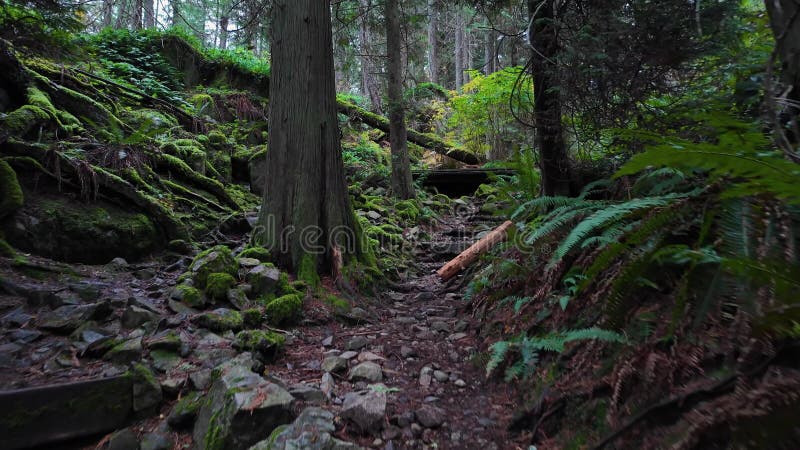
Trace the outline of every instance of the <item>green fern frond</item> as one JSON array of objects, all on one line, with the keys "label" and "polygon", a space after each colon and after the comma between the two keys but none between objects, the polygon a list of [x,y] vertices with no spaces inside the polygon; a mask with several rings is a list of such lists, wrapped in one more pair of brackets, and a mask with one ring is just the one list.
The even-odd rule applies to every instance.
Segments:
[{"label": "green fern frond", "polygon": [[589,195],[600,188],[608,188],[612,186],[612,180],[606,179],[601,179],[590,183],[585,186],[578,197],[580,199],[585,199]]},{"label": "green fern frond", "polygon": [[601,228],[621,220],[629,216],[637,213],[643,210],[648,210],[669,205],[676,199],[685,197],[685,194],[672,194],[664,196],[634,199],[624,203],[608,206],[596,212],[578,224],[560,244],[554,253],[549,264],[551,267],[555,265],[560,261],[576,246],[591,234]]},{"label": "green fern frond", "polygon": [[512,347],[512,343],[508,341],[498,341],[491,345],[490,349],[491,353],[490,359],[487,363],[486,368],[486,373],[487,377],[504,361],[506,356],[508,352]]}]

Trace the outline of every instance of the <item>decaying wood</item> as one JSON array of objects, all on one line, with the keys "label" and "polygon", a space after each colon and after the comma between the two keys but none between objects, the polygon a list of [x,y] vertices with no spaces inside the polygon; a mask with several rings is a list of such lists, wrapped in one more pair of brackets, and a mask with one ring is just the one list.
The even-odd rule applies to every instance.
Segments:
[{"label": "decaying wood", "polygon": [[443,281],[447,281],[459,273],[496,245],[506,239],[508,230],[514,223],[510,221],[506,221],[446,264],[436,272]]}]

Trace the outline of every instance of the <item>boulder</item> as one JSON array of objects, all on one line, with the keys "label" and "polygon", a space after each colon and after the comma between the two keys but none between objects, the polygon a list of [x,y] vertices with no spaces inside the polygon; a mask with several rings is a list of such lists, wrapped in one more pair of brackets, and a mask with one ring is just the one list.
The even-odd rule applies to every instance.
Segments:
[{"label": "boulder", "polygon": [[250,370],[250,366],[241,355],[214,370],[218,377],[210,389],[206,401],[199,411],[193,434],[195,444],[198,448],[235,450],[246,449],[269,436],[277,426],[290,423],[293,418],[292,405],[294,399],[286,390],[275,384],[268,382]]},{"label": "boulder", "polygon": [[154,322],[159,319],[159,315],[153,312],[141,307],[131,305],[126,308],[122,315],[121,322],[122,326],[127,329],[134,329],[149,322]]},{"label": "boulder", "polygon": [[376,390],[367,390],[363,391],[357,391],[348,393],[345,397],[340,415],[344,419],[352,423],[357,431],[366,434],[374,434],[380,431],[383,426],[386,409],[386,396],[385,392]]},{"label": "boulder", "polygon": [[202,405],[202,396],[197,392],[191,392],[176,403],[172,410],[167,418],[167,422],[173,429],[181,430],[190,428],[193,424],[197,416],[198,411]]},{"label": "boulder", "polygon": [[285,337],[281,334],[269,331],[255,330],[247,330],[238,332],[233,343],[233,347],[238,350],[253,352],[259,360],[265,363],[271,362],[279,354],[283,347],[285,342]]},{"label": "boulder", "polygon": [[257,296],[268,294],[276,292],[280,281],[280,270],[272,266],[260,264],[247,271],[246,282],[251,285],[252,289],[251,294]]},{"label": "boulder", "polygon": [[215,332],[238,331],[242,329],[243,325],[243,318],[239,312],[225,308],[218,308],[218,309],[197,315],[191,320],[198,326]]},{"label": "boulder", "polygon": [[351,381],[379,382],[383,380],[382,368],[376,363],[367,361],[359,364],[352,368],[349,374],[348,379]]},{"label": "boulder", "polygon": [[230,249],[223,245],[219,245],[198,254],[189,267],[189,273],[196,287],[200,289],[204,289],[209,276],[214,273],[226,273],[232,276],[236,276],[238,271],[238,264]]},{"label": "boulder", "polygon": [[132,367],[133,381],[133,408],[134,412],[147,414],[156,411],[163,398],[162,392],[160,384],[150,369],[146,366],[142,364],[134,363]]},{"label": "boulder", "polygon": [[335,430],[333,414],[321,408],[312,407],[305,409],[293,423],[287,426],[277,428],[269,438],[253,446],[249,450],[288,450],[292,449],[315,450],[356,450],[362,448],[357,445],[339,440],[332,436]]},{"label": "boulder", "polygon": [[443,409],[427,404],[420,407],[415,414],[418,423],[424,427],[429,428],[436,428],[442,425],[445,419],[445,412]]},{"label": "boulder", "polygon": [[59,333],[69,334],[75,330],[86,321],[96,319],[101,319],[107,317],[111,312],[110,306],[105,303],[95,303],[83,305],[70,305],[62,306],[39,317],[36,323],[38,328]]}]

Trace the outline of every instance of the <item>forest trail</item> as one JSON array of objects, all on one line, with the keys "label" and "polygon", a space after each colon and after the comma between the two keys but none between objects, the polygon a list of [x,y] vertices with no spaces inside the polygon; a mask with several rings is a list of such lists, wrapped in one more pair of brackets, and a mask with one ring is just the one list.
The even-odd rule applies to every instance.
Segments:
[{"label": "forest trail", "polygon": [[[450,213],[414,228],[413,264],[402,279],[374,295],[360,294],[348,312],[333,313],[330,306],[313,299],[305,301],[303,320],[294,326],[280,327],[287,340],[280,355],[243,364],[296,397],[291,408],[295,415],[316,405],[333,413],[334,437],[369,448],[394,449],[519,449],[506,430],[518,398],[513,384],[485,379],[485,361],[481,361],[478,323],[464,298],[468,273],[442,284],[435,271],[497,225],[500,219],[479,215],[479,202],[459,199]],[[114,428],[92,428],[94,413],[71,410],[70,434],[82,438],[74,448],[95,448],[99,432],[120,429],[142,441],[172,442],[172,448],[186,448],[211,426],[191,426],[193,419],[175,424],[175,413],[184,399],[199,391],[200,399],[209,398],[217,385],[211,378],[212,370],[248,355],[238,344],[240,334],[221,323],[205,325],[196,319],[231,309],[196,310],[174,300],[176,280],[191,259],[167,252],[145,263],[96,266],[58,263],[31,255],[29,267],[0,266],[0,324],[9,332],[3,335],[5,355],[0,361],[0,390],[12,396],[15,389],[37,387],[55,390],[50,394],[70,404],[71,393],[58,387],[70,382],[84,383],[83,391],[106,379],[124,380],[126,369],[141,362],[152,373],[147,391],[153,415],[131,421],[123,416]],[[22,442],[32,442],[26,429],[36,430],[38,442],[47,442],[60,431],[43,426],[44,416],[21,426]],[[113,409],[128,401],[115,393],[90,409]],[[354,399],[372,408],[371,418],[349,413]],[[230,247],[240,247],[248,239],[246,234],[220,236]],[[17,405],[25,411],[32,405],[24,394]],[[113,441],[127,436],[118,432],[105,436]],[[56,406],[52,414],[61,414]]]},{"label": "forest trail", "polygon": [[[506,428],[517,405],[513,384],[486,380],[484,365],[475,357],[478,345],[475,321],[463,298],[466,284],[460,276],[444,284],[434,272],[500,222],[495,218],[477,215],[478,208],[472,203],[463,203],[452,213],[439,219],[430,231],[430,239],[418,241],[415,247],[415,265],[420,275],[410,277],[362,305],[368,321],[350,326],[337,322],[298,328],[300,338],[287,348],[286,357],[267,367],[268,372],[295,383],[306,381],[312,384],[324,376],[323,365],[346,362],[348,368],[335,375],[333,411],[341,411],[341,400],[351,391],[368,388],[367,383],[382,383],[387,398],[386,419],[382,430],[366,437],[346,425],[336,437],[372,448],[401,449],[433,448],[444,449],[507,449],[526,448],[521,444],[514,444]],[[379,364],[382,375],[370,381],[351,382],[348,378],[362,362]]]}]

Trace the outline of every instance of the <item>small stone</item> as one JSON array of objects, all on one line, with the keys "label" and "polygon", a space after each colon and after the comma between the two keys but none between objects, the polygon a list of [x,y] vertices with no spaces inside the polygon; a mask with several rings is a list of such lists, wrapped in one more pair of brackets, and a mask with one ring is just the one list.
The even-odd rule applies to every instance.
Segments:
[{"label": "small stone", "polygon": [[142,437],[140,445],[140,450],[173,450],[173,443],[171,439],[163,434],[159,433],[149,433]]},{"label": "small stone", "polygon": [[127,329],[134,329],[149,322],[153,322],[158,320],[159,316],[153,312],[138,306],[131,305],[127,307],[122,316],[121,321],[122,326]]},{"label": "small stone", "polygon": [[259,265],[262,262],[259,260],[254,258],[250,258],[244,257],[245,258],[240,258],[238,259],[240,267],[245,268],[251,268]]},{"label": "small stone", "polygon": [[385,360],[385,358],[381,356],[374,353],[368,351],[364,351],[359,354],[357,359],[359,362],[372,361],[380,361]]},{"label": "small stone", "polygon": [[321,379],[320,386],[321,391],[330,399],[334,393],[335,385],[335,381],[330,373],[326,372],[323,375]]},{"label": "small stone", "polygon": [[448,381],[449,376],[444,371],[438,370],[433,371],[433,376],[438,382],[443,383],[447,381]]},{"label": "small stone", "polygon": [[422,435],[422,433],[424,430],[420,425],[416,423],[412,423],[410,427],[412,433],[414,437],[418,437]]},{"label": "small stone", "polygon": [[158,407],[162,400],[162,392],[161,387],[151,370],[142,364],[135,363],[132,367],[133,377],[133,410],[136,412],[153,411]]},{"label": "small stone", "polygon": [[446,333],[450,331],[450,326],[447,322],[441,321],[436,321],[431,324],[431,329],[436,332],[442,332]]},{"label": "small stone", "polygon": [[382,217],[381,214],[375,211],[370,210],[370,211],[367,212],[366,215],[369,219],[376,220],[380,219]]},{"label": "small stone", "polygon": [[126,428],[110,435],[110,436],[105,446],[101,447],[106,450],[139,450],[139,441],[135,433],[130,428]]},{"label": "small stone", "polygon": [[126,364],[140,359],[142,354],[142,337],[130,339],[109,349],[104,356],[104,358],[118,364]]},{"label": "small stone", "polygon": [[348,341],[346,346],[346,350],[356,351],[360,350],[368,345],[368,339],[363,336],[355,336]]},{"label": "small stone", "polygon": [[465,381],[461,379],[458,379],[454,382],[455,386],[456,386],[460,388],[466,387],[466,385],[467,385]]},{"label": "small stone", "polygon": [[229,289],[226,295],[228,302],[238,310],[240,311],[244,311],[250,308],[251,304],[245,292],[240,288],[236,287],[236,288]]},{"label": "small stone", "polygon": [[444,423],[445,413],[443,409],[427,404],[417,409],[415,413],[417,421],[423,426],[427,428],[437,428]]},{"label": "small stone", "polygon": [[108,268],[115,269],[122,269],[126,268],[129,264],[128,263],[124,258],[118,257],[113,259],[106,265],[110,267]]},{"label": "small stone", "polygon": [[354,381],[379,382],[383,380],[382,368],[378,364],[371,362],[364,362],[357,365],[351,369],[348,379]]},{"label": "small stone", "polygon": [[328,356],[322,361],[321,365],[321,369],[326,372],[333,373],[337,373],[345,371],[347,368],[347,359],[343,358],[340,356]]},{"label": "small stone", "polygon": [[413,317],[403,316],[398,316],[393,320],[397,323],[403,325],[409,325],[414,324],[418,321]]},{"label": "small stone", "polygon": [[312,404],[321,405],[326,402],[326,394],[321,390],[305,384],[297,384],[290,386],[289,393],[294,397],[298,399]]},{"label": "small stone", "polygon": [[407,411],[395,417],[394,420],[398,427],[405,428],[411,425],[415,420],[415,415],[413,411]]},{"label": "small stone", "polygon": [[191,428],[191,427],[195,420],[198,412],[204,400],[202,396],[197,392],[191,392],[175,404],[167,419],[168,424],[174,429],[183,430]]},{"label": "small stone", "polygon": [[188,376],[191,382],[193,387],[198,390],[203,390],[207,389],[210,385],[212,372],[211,369],[204,369],[192,373]]},{"label": "small stone", "polygon": [[243,325],[243,319],[240,313],[226,308],[218,308],[218,309],[200,314],[194,317],[192,321],[199,326],[215,332],[238,331],[242,329]]},{"label": "small stone", "polygon": [[400,353],[403,358],[407,358],[412,357],[417,355],[416,350],[408,346],[401,346]]},{"label": "small stone", "polygon": [[182,361],[178,355],[172,352],[165,350],[154,350],[150,352],[150,356],[153,361],[152,365],[157,370],[163,373],[169,372],[177,367]]},{"label": "small stone", "polygon": [[101,301],[100,303],[81,305],[70,305],[62,306],[41,316],[37,320],[37,325],[39,328],[59,333],[69,334],[85,322],[89,320],[106,318],[111,312],[111,306]]},{"label": "small stone", "polygon": [[186,377],[171,377],[163,380],[160,383],[163,393],[172,396],[176,396],[182,389],[186,382]]},{"label": "small stone", "polygon": [[276,291],[280,280],[280,270],[271,266],[267,266],[262,264],[253,268],[246,274],[246,282],[252,286],[252,295],[259,295],[273,293]]},{"label": "small stone", "polygon": [[333,336],[327,336],[321,343],[321,345],[325,347],[329,347],[332,346],[333,340]]},{"label": "small stone", "polygon": [[463,320],[459,320],[456,324],[454,328],[455,333],[456,332],[463,332],[467,329],[469,324],[467,321]]},{"label": "small stone", "polygon": [[426,366],[421,369],[419,379],[419,384],[424,387],[429,387],[431,383],[432,379],[432,375],[433,369],[427,366]]},{"label": "small stone", "polygon": [[346,352],[340,354],[339,356],[347,360],[350,360],[358,356],[358,352],[352,351],[344,351]]},{"label": "small stone", "polygon": [[371,445],[373,446],[371,447],[378,447],[382,445],[383,445],[383,441],[381,438],[378,438],[374,439]]},{"label": "small stone", "polygon": [[463,339],[467,337],[467,334],[462,332],[458,332],[460,333],[455,333],[449,336],[448,339],[450,341],[457,341]]}]

